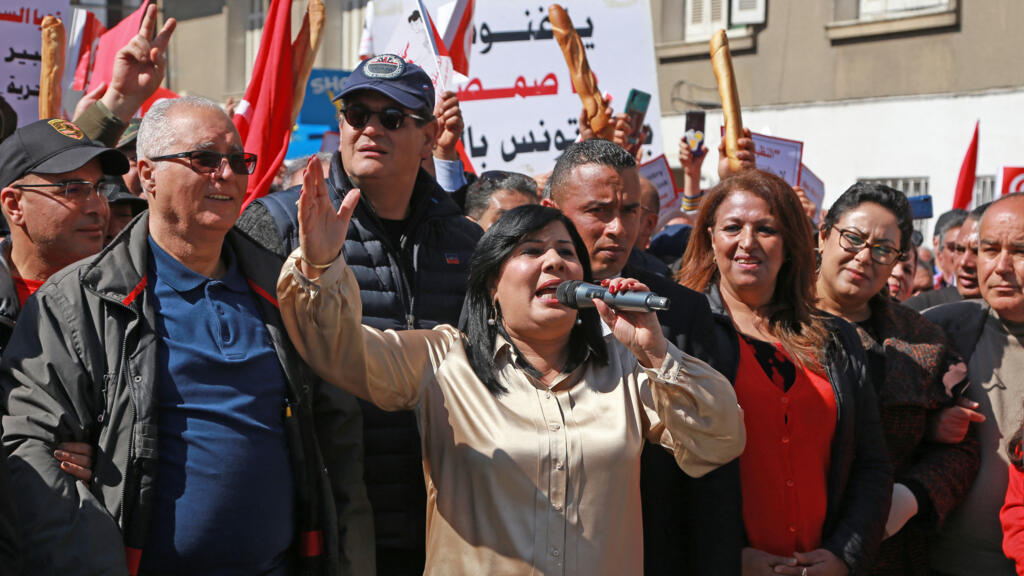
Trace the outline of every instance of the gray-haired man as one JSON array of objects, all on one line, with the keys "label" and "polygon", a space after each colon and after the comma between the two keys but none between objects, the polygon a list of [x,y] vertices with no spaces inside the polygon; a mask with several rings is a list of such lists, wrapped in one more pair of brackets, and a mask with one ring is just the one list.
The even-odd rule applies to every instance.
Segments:
[{"label": "gray-haired man", "polygon": [[[26,306],[0,366],[0,384],[8,394],[8,413],[3,420],[4,437],[19,507],[27,573],[136,574],[159,573],[248,574],[336,574],[346,566],[339,560],[338,528],[330,481],[316,438],[318,425],[330,416],[317,398],[316,382],[287,339],[273,295],[282,261],[233,228],[256,157],[243,151],[240,139],[228,116],[214,103],[197,97],[159,102],[145,115],[138,138],[139,175],[151,201],[147,219],[137,219],[101,253],[56,273]],[[93,481],[89,488],[61,473],[50,455],[56,443],[72,440],[96,445]]]}]

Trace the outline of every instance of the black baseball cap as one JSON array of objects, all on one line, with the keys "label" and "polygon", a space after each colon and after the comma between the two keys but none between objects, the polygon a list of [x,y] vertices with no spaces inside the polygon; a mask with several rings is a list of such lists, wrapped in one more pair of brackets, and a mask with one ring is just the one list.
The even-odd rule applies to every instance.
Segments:
[{"label": "black baseball cap", "polygon": [[406,108],[416,110],[425,108],[431,111],[434,109],[435,97],[434,87],[430,78],[422,68],[393,54],[381,54],[362,61],[346,80],[342,89],[334,100],[336,101],[353,92],[364,90],[375,91],[390,98]]},{"label": "black baseball cap", "polygon": [[104,175],[123,175],[131,168],[126,157],[120,152],[89,139],[80,128],[71,122],[61,119],[44,119],[22,126],[0,144],[0,189],[7,186],[29,173],[44,174],[59,174],[77,170],[93,159],[99,159]]}]

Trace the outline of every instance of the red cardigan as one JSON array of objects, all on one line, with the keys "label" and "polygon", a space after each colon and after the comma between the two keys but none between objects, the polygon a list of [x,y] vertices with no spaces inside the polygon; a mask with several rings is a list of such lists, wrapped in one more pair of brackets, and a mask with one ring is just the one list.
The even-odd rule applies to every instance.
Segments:
[{"label": "red cardigan", "polygon": [[740,469],[744,524],[750,546],[775,555],[792,556],[794,551],[808,552],[821,547],[822,533],[827,507],[827,480],[831,454],[831,444],[837,421],[837,406],[834,391],[829,380],[797,365],[795,384],[786,392],[768,377],[755,356],[750,344],[740,336],[740,357],[735,388],[738,400],[744,410],[748,444],[740,457]]}]

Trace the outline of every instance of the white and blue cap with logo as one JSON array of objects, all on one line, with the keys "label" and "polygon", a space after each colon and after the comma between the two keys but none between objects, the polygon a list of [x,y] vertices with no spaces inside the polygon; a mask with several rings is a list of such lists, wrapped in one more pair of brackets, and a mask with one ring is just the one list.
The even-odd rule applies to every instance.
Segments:
[{"label": "white and blue cap with logo", "polygon": [[426,109],[433,111],[435,100],[434,88],[431,80],[424,70],[415,64],[407,61],[394,54],[381,54],[362,61],[346,80],[343,88],[335,98],[335,102],[354,92],[365,90],[377,92],[390,98],[406,108],[414,110]]}]

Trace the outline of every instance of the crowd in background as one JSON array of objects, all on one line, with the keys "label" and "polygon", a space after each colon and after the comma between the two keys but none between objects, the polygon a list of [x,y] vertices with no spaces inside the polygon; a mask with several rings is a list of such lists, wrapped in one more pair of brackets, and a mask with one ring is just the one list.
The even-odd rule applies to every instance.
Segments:
[{"label": "crowd in background", "polygon": [[[454,93],[436,96],[424,71],[391,54],[363,61],[338,94],[340,149],[284,164],[272,192],[243,208],[247,177],[261,159],[244,151],[230,118],[219,104],[195,96],[157,102],[140,121],[131,118],[160,82],[173,21],[157,32],[152,10],[138,36],[119,56],[110,88],[83,101],[74,120],[44,119],[16,129],[6,116],[0,152],[0,204],[9,230],[0,248],[0,383],[6,464],[0,463],[0,574],[788,574],[799,576],[858,574],[1024,574],[1024,467],[1021,446],[1024,352],[1024,196],[939,215],[931,248],[921,242],[905,194],[881,184],[854,183],[825,211],[778,177],[757,169],[750,133],[740,139],[736,170],[719,146],[718,184],[701,189],[701,164],[715,152],[679,145],[684,194],[678,210],[663,211],[655,186],[638,175],[637,158],[623,149],[630,123],[619,115],[603,138],[586,128],[547,173],[467,172],[453,151],[465,125]],[[629,310],[600,302],[566,305],[557,287],[572,279],[595,283],[614,294],[651,291],[671,299],[667,310]]]}]

